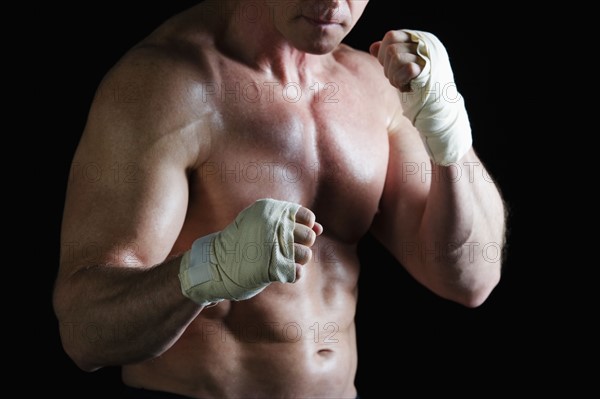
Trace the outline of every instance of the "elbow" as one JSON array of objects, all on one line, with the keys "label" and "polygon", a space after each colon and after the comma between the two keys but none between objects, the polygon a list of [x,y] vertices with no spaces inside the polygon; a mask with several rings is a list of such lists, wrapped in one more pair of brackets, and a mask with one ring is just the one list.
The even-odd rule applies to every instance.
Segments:
[{"label": "elbow", "polygon": [[84,343],[79,339],[73,335],[74,326],[69,323],[61,323],[67,326],[61,326],[60,331],[60,336],[63,349],[68,357],[69,357],[78,368],[86,372],[93,372],[103,367],[92,360],[92,354],[85,347]]},{"label": "elbow", "polygon": [[53,307],[55,315],[58,321],[58,326],[62,347],[66,354],[74,363],[80,369],[87,372],[94,372],[102,367],[91,360],[92,358],[89,348],[89,339],[85,339],[85,333],[82,329],[82,324],[76,321],[76,317],[74,317],[70,311],[71,307],[70,302],[60,289],[55,289],[53,297]]},{"label": "elbow", "polygon": [[67,355],[80,370],[87,372],[93,372],[99,370],[103,366],[98,365],[92,361],[90,356],[86,354],[84,349],[73,344],[65,342],[65,340],[61,332],[61,337],[63,344],[63,349]]},{"label": "elbow", "polygon": [[484,290],[472,291],[462,295],[454,299],[454,301],[465,307],[472,309],[478,308],[485,303],[492,291],[492,289]]},{"label": "elbow", "polygon": [[468,308],[478,308],[486,302],[498,284],[501,276],[502,262],[497,260],[493,262],[489,259],[484,257],[478,258],[473,258],[469,257],[468,260],[463,257],[459,262],[446,265],[448,270],[454,270],[453,275],[447,281],[452,283],[446,285],[446,292],[449,298],[455,302]]},{"label": "elbow", "polygon": [[479,307],[485,303],[499,282],[500,278],[499,273],[491,273],[488,275],[470,280],[469,282],[456,285],[446,291],[446,295],[443,295],[445,298],[455,302],[465,307],[473,309]]},{"label": "elbow", "polygon": [[89,340],[85,338],[85,333],[83,332],[80,324],[63,320],[59,316],[59,330],[62,347],[66,354],[74,363],[80,369],[87,372],[92,372],[101,368],[102,366],[93,361],[93,354],[90,349],[89,344]]}]

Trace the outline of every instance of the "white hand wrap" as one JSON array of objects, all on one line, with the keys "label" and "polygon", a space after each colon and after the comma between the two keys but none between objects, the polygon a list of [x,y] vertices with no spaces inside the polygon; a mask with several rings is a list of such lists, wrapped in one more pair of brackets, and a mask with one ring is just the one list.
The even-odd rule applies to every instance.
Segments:
[{"label": "white hand wrap", "polygon": [[295,282],[294,241],[293,232],[295,224],[295,217],[300,205],[284,201],[263,198],[241,212],[232,223],[223,230],[198,239],[193,244],[191,250],[185,253],[181,261],[179,277],[183,294],[195,302],[204,306],[224,300],[242,300],[251,298],[261,292],[272,282]]},{"label": "white hand wrap", "polygon": [[440,40],[431,33],[412,30],[402,30],[411,36],[412,41],[418,44],[417,53],[426,63],[418,77],[410,81],[411,92],[400,93],[405,115],[419,131],[430,157],[436,164],[447,165],[459,161],[472,145],[471,129],[463,98],[457,90],[447,52]]}]

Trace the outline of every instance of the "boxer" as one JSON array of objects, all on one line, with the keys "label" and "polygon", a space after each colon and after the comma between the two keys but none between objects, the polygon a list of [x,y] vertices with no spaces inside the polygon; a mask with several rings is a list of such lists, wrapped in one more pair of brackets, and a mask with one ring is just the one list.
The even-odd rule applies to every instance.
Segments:
[{"label": "boxer", "polygon": [[[64,349],[80,368],[89,372],[108,366],[121,366],[125,390],[130,397],[251,398],[303,397],[356,398],[354,381],[358,363],[354,320],[360,267],[377,267],[376,262],[359,265],[356,243],[371,232],[415,279],[439,296],[471,308],[482,304],[500,280],[501,260],[480,251],[484,245],[504,246],[505,208],[497,185],[484,173],[463,174],[475,167],[486,170],[475,152],[465,102],[456,87],[447,50],[433,32],[396,28],[374,42],[367,53],[340,43],[360,19],[368,0],[206,0],[165,22],[131,50],[107,73],[99,88],[73,160],[73,168],[92,165],[100,172],[94,180],[74,173],[68,184],[61,236],[61,260],[53,297]],[[439,256],[431,256],[431,248],[443,248]]]}]

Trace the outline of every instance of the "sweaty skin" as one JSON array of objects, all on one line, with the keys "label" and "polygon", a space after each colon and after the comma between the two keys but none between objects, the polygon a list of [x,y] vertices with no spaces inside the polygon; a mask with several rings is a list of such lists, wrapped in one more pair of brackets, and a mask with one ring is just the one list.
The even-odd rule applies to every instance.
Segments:
[{"label": "sweaty skin", "polygon": [[[367,1],[280,1],[255,2],[260,18],[244,17],[235,1],[205,2],[170,19],[124,56],[102,81],[74,158],[63,218],[61,263],[53,299],[65,350],[81,369],[91,371],[110,365],[122,365],[124,384],[200,398],[275,397],[319,397],[354,398],[357,357],[354,319],[360,266],[356,254],[359,239],[371,230],[416,279],[440,296],[472,307],[481,304],[498,282],[500,265],[483,261],[477,252],[455,251],[467,242],[503,242],[503,205],[495,185],[473,173],[474,179],[452,179],[452,170],[431,164],[417,131],[403,115],[399,97],[376,57],[340,44],[365,9]],[[272,284],[253,298],[241,301],[224,301],[204,309],[182,295],[178,277],[180,258],[196,239],[224,228],[246,207],[262,197],[296,202],[304,207],[298,223],[307,227],[297,238],[297,282]],[[424,248],[439,243],[451,243],[454,251],[434,261],[407,249],[407,242]],[[103,173],[96,179],[78,171],[90,164]],[[439,172],[440,179],[432,180],[431,173],[412,173],[415,165]],[[483,167],[472,149],[463,159]],[[240,248],[231,256],[252,256],[252,248]],[[90,339],[89,325],[102,332],[101,339]]]}]

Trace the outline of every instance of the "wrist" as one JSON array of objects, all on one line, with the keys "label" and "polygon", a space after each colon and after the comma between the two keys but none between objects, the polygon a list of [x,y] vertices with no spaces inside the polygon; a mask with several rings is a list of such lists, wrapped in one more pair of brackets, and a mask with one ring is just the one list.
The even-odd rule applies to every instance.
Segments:
[{"label": "wrist", "polygon": [[195,240],[190,250],[185,253],[181,259],[179,270],[179,278],[182,294],[201,306],[206,306],[212,303],[216,303],[228,298],[228,294],[224,289],[220,289],[222,282],[218,271],[211,260],[214,255],[213,247],[215,238],[218,233],[213,233]]},{"label": "wrist", "polygon": [[413,42],[417,43],[417,54],[424,63],[421,72],[410,84],[411,91],[400,93],[404,114],[418,130],[431,160],[438,165],[446,166],[459,161],[471,147],[472,143],[471,127],[463,98],[457,90],[447,51],[437,37],[428,32],[405,30],[410,35]]}]

